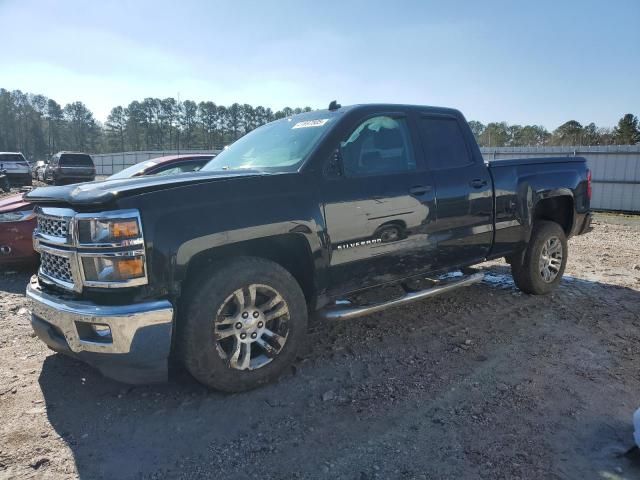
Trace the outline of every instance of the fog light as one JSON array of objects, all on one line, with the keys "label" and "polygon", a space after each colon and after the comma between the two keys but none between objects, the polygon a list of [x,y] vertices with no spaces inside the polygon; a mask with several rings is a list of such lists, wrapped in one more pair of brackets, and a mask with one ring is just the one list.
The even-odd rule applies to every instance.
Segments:
[{"label": "fog light", "polygon": [[111,337],[111,331],[109,326],[104,324],[92,324],[92,329],[95,333],[97,335],[102,338]]},{"label": "fog light", "polygon": [[85,342],[102,343],[107,344],[113,342],[112,333],[110,327],[105,324],[98,324],[90,322],[76,321],[75,323],[79,339]]}]

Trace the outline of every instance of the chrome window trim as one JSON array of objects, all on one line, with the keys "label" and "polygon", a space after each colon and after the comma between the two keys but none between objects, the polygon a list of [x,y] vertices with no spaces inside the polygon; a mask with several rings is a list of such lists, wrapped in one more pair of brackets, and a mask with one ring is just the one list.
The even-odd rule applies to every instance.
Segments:
[{"label": "chrome window trim", "polygon": [[[77,213],[73,210],[68,208],[48,207],[38,206],[34,209],[37,215],[59,220],[68,221],[67,234],[65,238],[50,235],[39,232],[37,226],[33,233],[33,240],[34,250],[68,258],[73,279],[73,284],[56,278],[51,277],[42,271],[42,266],[38,271],[38,275],[44,281],[78,293],[82,292],[83,287],[114,288],[123,288],[139,286],[148,284],[148,268],[147,264],[142,223],[139,211],[134,209],[116,210],[98,213]],[[86,280],[82,261],[83,257],[124,257],[143,256],[144,276],[123,281],[109,282]],[[140,234],[138,238],[112,243],[79,243],[78,220],[112,220],[114,219],[137,219]],[[101,251],[115,248],[127,249],[118,251]],[[70,247],[65,249],[56,247]]]}]

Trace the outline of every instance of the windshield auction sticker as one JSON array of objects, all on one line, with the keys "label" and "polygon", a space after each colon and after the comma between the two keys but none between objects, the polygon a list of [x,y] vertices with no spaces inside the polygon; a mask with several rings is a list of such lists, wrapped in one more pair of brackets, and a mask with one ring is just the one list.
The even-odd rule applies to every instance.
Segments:
[{"label": "windshield auction sticker", "polygon": [[292,129],[303,128],[320,127],[326,124],[329,120],[330,119],[319,119],[317,120],[312,120],[300,122],[296,123],[292,128]]}]

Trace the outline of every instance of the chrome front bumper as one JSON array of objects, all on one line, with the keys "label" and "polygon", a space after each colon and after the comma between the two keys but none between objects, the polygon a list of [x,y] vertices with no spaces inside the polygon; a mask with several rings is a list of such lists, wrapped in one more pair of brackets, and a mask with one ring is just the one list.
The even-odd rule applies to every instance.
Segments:
[{"label": "chrome front bumper", "polygon": [[[166,375],[167,363],[171,345],[173,314],[173,306],[168,300],[162,300],[135,304],[114,306],[100,305],[91,302],[73,300],[45,292],[39,285],[37,277],[33,276],[27,288],[26,293],[32,315],[32,325],[37,336],[54,350],[75,356],[100,369],[106,376],[130,383],[145,383],[162,380]],[[93,332],[92,325],[109,326],[111,336],[101,337]]]}]

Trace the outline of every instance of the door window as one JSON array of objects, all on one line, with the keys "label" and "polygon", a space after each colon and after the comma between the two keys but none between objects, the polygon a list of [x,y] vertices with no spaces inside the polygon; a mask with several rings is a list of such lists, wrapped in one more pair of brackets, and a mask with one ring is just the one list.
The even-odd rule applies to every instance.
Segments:
[{"label": "door window", "polygon": [[416,166],[409,130],[405,118],[393,118],[389,116],[375,116],[361,123],[346,140],[342,142],[340,149],[346,177],[352,177],[398,173],[415,170]]},{"label": "door window", "polygon": [[425,150],[427,161],[432,169],[439,169],[456,168],[466,166],[473,163],[460,127],[456,119],[452,118],[436,118],[426,117],[421,119],[420,124],[421,134]]}]

